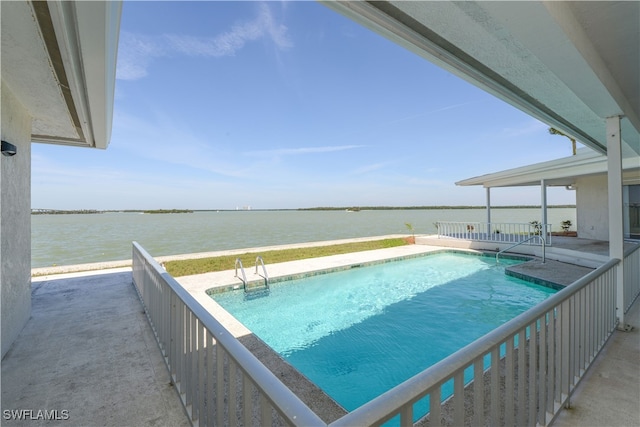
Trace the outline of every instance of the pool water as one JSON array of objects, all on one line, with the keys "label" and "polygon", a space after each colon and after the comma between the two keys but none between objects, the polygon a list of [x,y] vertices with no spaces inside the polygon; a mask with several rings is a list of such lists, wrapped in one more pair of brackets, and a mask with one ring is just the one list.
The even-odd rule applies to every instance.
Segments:
[{"label": "pool water", "polygon": [[504,275],[504,267],[521,261],[502,259],[497,267],[494,258],[456,253],[441,253],[272,284],[270,296],[245,300],[243,290],[212,295],[217,302],[347,410],[351,411],[439,361],[550,296],[556,290]]}]

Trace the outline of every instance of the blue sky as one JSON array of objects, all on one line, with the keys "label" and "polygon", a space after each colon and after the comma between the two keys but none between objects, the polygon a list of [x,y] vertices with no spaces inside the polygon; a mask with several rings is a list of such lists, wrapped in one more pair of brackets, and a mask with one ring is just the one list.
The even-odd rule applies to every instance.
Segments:
[{"label": "blue sky", "polygon": [[[567,138],[549,135],[547,126],[453,75],[316,2],[124,2],[122,15],[112,135],[108,150],[82,149],[40,144],[32,145],[32,208],[83,209],[149,209],[160,208],[229,209],[248,205],[255,209],[344,206],[484,205],[486,192],[481,187],[456,187],[455,181],[500,170],[571,155],[571,145]],[[539,204],[539,187],[492,190],[493,205]],[[549,189],[549,204],[575,203],[575,193],[562,189]]]}]

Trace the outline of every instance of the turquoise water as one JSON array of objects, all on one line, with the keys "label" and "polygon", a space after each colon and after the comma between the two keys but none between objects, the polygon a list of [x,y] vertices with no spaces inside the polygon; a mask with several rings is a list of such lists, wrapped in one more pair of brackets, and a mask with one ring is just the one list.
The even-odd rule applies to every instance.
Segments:
[{"label": "turquoise water", "polygon": [[397,262],[393,262],[274,284],[268,297],[245,301],[242,290],[213,295],[216,301],[346,409],[351,411],[439,361],[550,296],[554,290],[504,275],[504,267],[521,261],[506,260],[496,267],[494,258],[450,253],[441,253]]}]

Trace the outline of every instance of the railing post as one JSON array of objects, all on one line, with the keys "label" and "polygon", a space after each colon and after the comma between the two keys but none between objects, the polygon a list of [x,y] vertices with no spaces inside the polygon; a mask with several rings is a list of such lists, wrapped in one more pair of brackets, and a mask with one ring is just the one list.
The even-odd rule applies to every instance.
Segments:
[{"label": "railing post", "polygon": [[566,395],[565,408],[570,408],[570,403],[569,399],[570,391],[571,379],[573,372],[573,358],[571,342],[572,340],[572,330],[571,326],[572,308],[574,297],[571,297],[564,301],[561,306],[562,315],[561,326],[561,374],[559,396],[559,404],[563,401]]}]

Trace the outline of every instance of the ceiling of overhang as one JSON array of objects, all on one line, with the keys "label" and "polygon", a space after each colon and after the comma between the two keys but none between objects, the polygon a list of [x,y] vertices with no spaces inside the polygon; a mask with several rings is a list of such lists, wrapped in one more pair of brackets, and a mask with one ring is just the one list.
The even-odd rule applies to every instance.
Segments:
[{"label": "ceiling of overhang", "polygon": [[120,2],[53,2],[35,1],[3,2],[1,6],[2,57],[1,66],[2,83],[15,95],[32,117],[32,140],[38,142],[89,147],[106,148],[110,138],[115,78],[115,63],[118,35],[121,6]]},{"label": "ceiling of overhang", "polygon": [[628,151],[640,154],[640,2],[633,1],[571,2],[542,2],[530,1],[496,2],[484,1],[476,2],[406,1],[344,2],[326,1],[325,4],[493,94],[551,126],[560,130],[599,152],[606,152],[605,118],[612,116],[624,116],[621,122],[623,143]]}]

